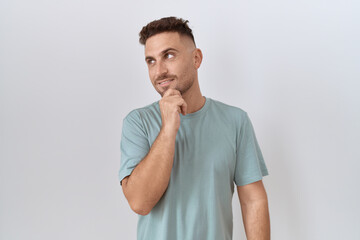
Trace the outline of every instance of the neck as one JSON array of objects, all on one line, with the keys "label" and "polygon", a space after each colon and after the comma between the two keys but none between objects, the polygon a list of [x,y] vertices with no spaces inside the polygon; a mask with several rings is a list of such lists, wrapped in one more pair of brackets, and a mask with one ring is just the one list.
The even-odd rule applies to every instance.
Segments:
[{"label": "neck", "polygon": [[182,95],[183,98],[187,104],[187,114],[195,112],[201,109],[204,105],[206,100],[205,97],[202,96],[199,86],[199,85],[197,78],[194,82],[192,87]]}]

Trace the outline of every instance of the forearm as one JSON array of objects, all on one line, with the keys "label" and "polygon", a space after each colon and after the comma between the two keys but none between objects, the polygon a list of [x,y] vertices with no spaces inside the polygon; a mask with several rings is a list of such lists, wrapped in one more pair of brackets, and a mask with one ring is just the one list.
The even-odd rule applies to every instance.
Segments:
[{"label": "forearm", "polygon": [[176,132],[168,131],[161,129],[156,139],[150,148],[149,152],[141,162],[137,165],[128,179],[124,192],[133,210],[138,213],[143,215],[148,214],[160,199],[167,188],[170,179],[173,162],[175,147]]},{"label": "forearm", "polygon": [[241,204],[242,213],[243,221],[247,238],[247,240],[270,240],[270,220],[268,207],[268,203],[267,198],[263,200],[259,200],[251,203],[246,203]]}]

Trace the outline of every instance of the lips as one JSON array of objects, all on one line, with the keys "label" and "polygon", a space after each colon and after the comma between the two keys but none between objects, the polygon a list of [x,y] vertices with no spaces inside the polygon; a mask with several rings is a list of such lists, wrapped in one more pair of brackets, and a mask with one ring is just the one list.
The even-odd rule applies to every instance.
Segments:
[{"label": "lips", "polygon": [[167,79],[165,80],[160,81],[157,83],[161,86],[167,85],[175,79]]}]

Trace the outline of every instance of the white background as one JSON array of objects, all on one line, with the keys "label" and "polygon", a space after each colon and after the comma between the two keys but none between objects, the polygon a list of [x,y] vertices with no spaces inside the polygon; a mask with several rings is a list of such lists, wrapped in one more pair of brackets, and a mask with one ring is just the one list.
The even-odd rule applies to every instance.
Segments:
[{"label": "white background", "polygon": [[[249,113],[270,174],[264,180],[269,199],[272,240],[317,240],[360,239],[360,189],[359,185],[360,137],[360,3],[356,1],[323,1],[317,0],[295,1],[196,1],[119,1],[111,0],[93,1],[6,0],[0,2],[0,240],[88,239],[124,240],[136,238],[137,215],[131,210],[123,194],[117,178],[120,161],[120,138],[123,117],[132,109],[144,106],[158,100],[160,96],[153,88],[148,77],[144,57],[143,46],[138,43],[138,34],[142,27],[150,21],[167,16],[177,16],[189,20],[197,45],[203,51],[204,59],[198,74],[202,95],[239,107]],[[234,221],[234,239],[245,239],[238,198],[235,190],[233,199]]]}]

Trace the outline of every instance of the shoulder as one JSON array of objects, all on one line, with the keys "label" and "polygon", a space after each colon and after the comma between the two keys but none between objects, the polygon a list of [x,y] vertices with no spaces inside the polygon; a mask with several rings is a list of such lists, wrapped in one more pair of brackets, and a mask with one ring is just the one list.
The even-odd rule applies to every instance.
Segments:
[{"label": "shoulder", "polygon": [[153,115],[157,113],[158,111],[158,101],[155,102],[139,108],[136,108],[132,110],[125,116],[124,120],[128,120],[143,121],[141,120],[151,115]]},{"label": "shoulder", "polygon": [[245,119],[247,117],[247,113],[244,109],[237,106],[222,102],[222,101],[211,99],[212,103],[212,107],[214,111],[218,114],[234,119],[237,121]]}]

